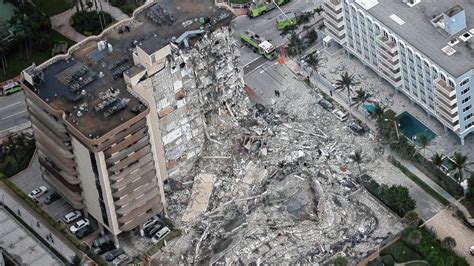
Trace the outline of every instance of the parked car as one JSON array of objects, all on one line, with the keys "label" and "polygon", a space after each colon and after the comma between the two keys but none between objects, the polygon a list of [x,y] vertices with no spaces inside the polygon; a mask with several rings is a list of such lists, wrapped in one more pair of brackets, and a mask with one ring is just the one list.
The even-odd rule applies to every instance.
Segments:
[{"label": "parked car", "polygon": [[108,234],[104,234],[106,235],[101,236],[98,238],[92,241],[92,247],[95,248],[99,248],[105,244],[113,242],[112,241],[112,239],[110,235]]},{"label": "parked car", "polygon": [[348,127],[354,132],[360,135],[363,135],[365,132],[365,128],[360,125],[356,123],[350,123]]},{"label": "parked car", "polygon": [[144,230],[149,227],[155,225],[157,221],[156,217],[153,217],[149,219],[144,223],[142,229],[143,227],[143,231]]},{"label": "parked car", "polygon": [[58,193],[54,192],[50,193],[44,200],[44,203],[48,205],[52,203],[61,198],[61,197]]},{"label": "parked car", "polygon": [[75,210],[75,211],[70,212],[65,215],[64,214],[63,221],[68,224],[83,216],[79,210]]},{"label": "parked car", "polygon": [[165,226],[154,235],[152,239],[152,243],[155,244],[157,243],[167,235],[170,231],[170,229],[169,228]]},{"label": "parked car", "polygon": [[146,228],[148,229],[144,231],[146,232],[144,232],[146,237],[150,238],[154,236],[163,226],[160,224],[156,224],[152,227]]},{"label": "parked car", "polygon": [[346,113],[338,109],[336,109],[332,111],[333,115],[334,113],[338,119],[342,122],[347,120],[347,118],[348,118]]},{"label": "parked car", "polygon": [[121,254],[112,261],[112,265],[116,266],[121,265],[129,261],[130,257],[126,254]]},{"label": "parked car", "polygon": [[39,197],[47,192],[48,190],[46,186],[41,186],[31,191],[31,192],[27,195],[32,199]]},{"label": "parked car", "polygon": [[70,227],[70,232],[74,234],[79,230],[82,228],[87,226],[91,224],[87,218],[83,218],[75,223]]},{"label": "parked car", "polygon": [[122,248],[118,248],[118,249],[113,250],[109,253],[105,257],[107,261],[112,261],[118,257],[123,254],[125,254],[125,252]]},{"label": "parked car", "polygon": [[474,246],[471,246],[469,252],[470,250],[470,253],[473,257],[474,255]]},{"label": "parked car", "polygon": [[81,239],[86,237],[93,233],[94,231],[92,227],[92,226],[88,225],[90,226],[86,226],[78,230],[75,234],[78,239]]},{"label": "parked car", "polygon": [[328,111],[332,111],[334,109],[334,105],[330,102],[324,99],[322,99],[318,102],[320,106],[324,108],[324,109]]}]

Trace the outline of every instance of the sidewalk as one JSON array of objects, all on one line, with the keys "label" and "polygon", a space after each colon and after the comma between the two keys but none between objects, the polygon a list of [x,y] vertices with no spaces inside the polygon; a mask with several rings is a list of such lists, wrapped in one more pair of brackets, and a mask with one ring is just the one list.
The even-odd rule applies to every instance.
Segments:
[{"label": "sidewalk", "polygon": [[[66,240],[63,240],[64,237],[56,232],[47,222],[43,221],[42,217],[38,217],[33,210],[14,195],[11,195],[12,192],[2,183],[0,183],[0,200],[4,202],[8,207],[20,216],[22,220],[26,223],[49,243],[53,247],[67,259],[71,259],[76,253],[69,245]],[[48,240],[45,237],[50,234],[51,234],[54,241]],[[37,225],[39,222],[39,228]]]}]

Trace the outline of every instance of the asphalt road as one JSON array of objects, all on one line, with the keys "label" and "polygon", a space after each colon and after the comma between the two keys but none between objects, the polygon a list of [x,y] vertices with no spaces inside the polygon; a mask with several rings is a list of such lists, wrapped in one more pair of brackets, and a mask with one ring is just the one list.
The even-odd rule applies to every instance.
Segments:
[{"label": "asphalt road", "polygon": [[3,135],[9,131],[12,131],[19,126],[21,126],[30,122],[26,107],[25,97],[24,93],[21,91],[8,96],[4,96],[0,97],[0,136]]},{"label": "asphalt road", "polygon": [[[247,29],[256,33],[272,42],[275,47],[281,46],[286,41],[280,36],[280,32],[276,27],[276,17],[281,14],[277,8],[268,13],[254,19],[250,19],[246,16],[240,16],[234,19],[233,24],[235,38],[240,40],[239,35]],[[314,9],[322,4],[323,0],[294,0],[280,8],[285,12],[298,12],[314,10]],[[260,55],[256,54],[249,48],[242,47],[241,52],[241,63],[245,66],[252,62],[256,59],[260,57]]]}]

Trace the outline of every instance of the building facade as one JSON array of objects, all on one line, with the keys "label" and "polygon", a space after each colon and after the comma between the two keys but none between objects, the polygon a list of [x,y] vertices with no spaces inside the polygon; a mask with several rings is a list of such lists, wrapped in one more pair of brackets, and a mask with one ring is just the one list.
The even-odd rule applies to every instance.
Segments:
[{"label": "building facade", "polygon": [[474,6],[471,1],[463,0],[437,1],[433,0],[326,0],[323,6],[326,30],[326,34],[366,65],[374,70],[377,74],[403,93],[411,100],[440,121],[445,127],[459,136],[463,145],[465,136],[474,131],[474,120],[472,107],[474,94],[474,53],[469,40],[474,34]]}]

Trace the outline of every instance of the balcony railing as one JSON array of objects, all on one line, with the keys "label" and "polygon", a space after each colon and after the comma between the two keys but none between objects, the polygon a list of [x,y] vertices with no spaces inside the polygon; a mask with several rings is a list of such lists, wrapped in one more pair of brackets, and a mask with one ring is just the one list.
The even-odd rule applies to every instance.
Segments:
[{"label": "balcony railing", "polygon": [[323,18],[333,26],[333,28],[339,28],[344,26],[344,21],[342,17],[340,19],[336,19],[329,14],[325,12],[323,14]]},{"label": "balcony railing", "polygon": [[342,8],[342,1],[340,0],[326,0],[325,3],[328,6],[335,11],[341,10]]},{"label": "balcony railing", "polygon": [[331,7],[325,4],[323,7],[324,13],[326,13],[332,16],[333,18],[338,19],[342,18],[343,17],[343,13],[342,9],[338,10],[335,10]]},{"label": "balcony railing", "polygon": [[438,78],[433,81],[436,88],[441,90],[442,91],[450,97],[455,96],[456,92],[454,87],[450,85],[445,81],[439,78]]},{"label": "balcony railing", "polygon": [[392,41],[388,38],[382,35],[378,35],[376,39],[379,46],[380,47],[384,49],[388,52],[392,54],[393,54],[397,51],[397,47],[396,43]]}]

